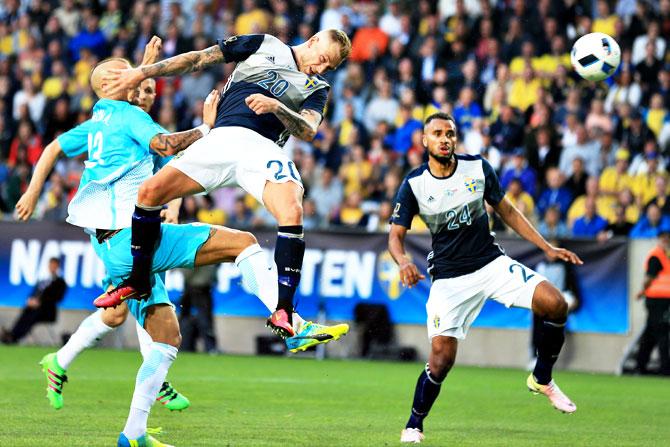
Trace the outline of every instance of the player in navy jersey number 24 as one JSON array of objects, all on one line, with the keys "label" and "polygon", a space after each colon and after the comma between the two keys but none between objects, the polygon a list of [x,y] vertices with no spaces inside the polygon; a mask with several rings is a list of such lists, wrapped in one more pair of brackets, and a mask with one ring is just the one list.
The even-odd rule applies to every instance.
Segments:
[{"label": "player in navy jersey number 24", "polygon": [[505,305],[530,309],[544,320],[538,345],[537,364],[527,380],[527,386],[532,392],[545,394],[555,408],[565,413],[576,412],[576,406],[558,387],[552,379],[552,369],[562,347],[568,307],[561,293],[542,276],[504,254],[490,233],[484,201],[488,202],[506,223],[520,235],[540,248],[551,258],[582,265],[576,254],[549,244],[505,196],[496,174],[487,161],[478,156],[456,155],[457,131],[454,119],[450,115],[439,113],[428,117],[424,124],[423,144],[428,149],[429,161],[409,174],[404,180],[398,191],[389,237],[389,251],[399,266],[402,284],[410,288],[424,278],[405,253],[404,240],[414,216],[418,214],[430,229],[432,237],[432,250],[428,257],[428,269],[433,281],[426,306],[428,332],[432,347],[429,359],[417,382],[410,417],[401,435],[401,442],[418,443],[424,439],[423,421],[440,392],[441,385],[455,361],[458,341],[463,339],[487,299],[493,299]]},{"label": "player in navy jersey number 24", "polygon": [[252,195],[274,215],[278,224],[278,235],[275,248],[275,260],[278,270],[278,301],[276,310],[268,320],[268,325],[278,334],[288,338],[305,330],[293,321],[293,298],[299,282],[304,254],[302,198],[303,189],[300,177],[294,164],[281,148],[290,135],[308,141],[314,139],[325,109],[329,86],[319,75],[336,68],[350,54],[351,44],[344,31],[325,29],[298,46],[290,47],[271,35],[242,35],[219,41],[207,49],[181,54],[154,64],[127,70],[118,70],[105,78],[108,91],[136,87],[144,78],[177,75],[200,70],[215,64],[237,62],[236,68],[226,83],[218,109],[215,125],[211,132],[172,161],[155,176],[144,183],[139,192],[132,226],[133,271],[128,279],[96,300],[98,307],[112,306],[128,298],[142,299],[150,289],[149,273],[155,245],[160,233],[159,227],[153,226],[162,205],[173,199],[226,186],[239,186]]}]

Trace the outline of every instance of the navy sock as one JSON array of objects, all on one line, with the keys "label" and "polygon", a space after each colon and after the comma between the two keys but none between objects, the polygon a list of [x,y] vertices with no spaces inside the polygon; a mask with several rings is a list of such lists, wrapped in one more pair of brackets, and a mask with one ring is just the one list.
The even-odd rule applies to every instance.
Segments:
[{"label": "navy sock", "polygon": [[304,258],[305,246],[303,235],[303,225],[296,225],[294,226],[279,226],[277,240],[275,248],[274,258],[278,271],[278,281],[279,285],[278,294],[278,304],[277,309],[282,309],[286,310],[290,318],[294,308],[293,301],[296,290],[300,280],[302,263]]},{"label": "navy sock", "polygon": [[432,377],[430,373],[428,363],[419,377],[417,381],[410,417],[405,428],[416,428],[423,431],[423,421],[427,416],[440,391],[442,382],[439,382]]},{"label": "navy sock", "polygon": [[133,256],[133,266],[129,281],[134,286],[144,290],[151,288],[151,276],[153,256],[160,235],[161,221],[160,212],[162,207],[142,207],[138,205],[135,209],[132,220],[131,252]]},{"label": "navy sock", "polygon": [[538,383],[545,385],[551,381],[552,377],[552,370],[565,340],[565,330],[566,318],[558,320],[553,320],[543,319],[539,334],[539,338],[537,342],[537,361],[533,373]]}]

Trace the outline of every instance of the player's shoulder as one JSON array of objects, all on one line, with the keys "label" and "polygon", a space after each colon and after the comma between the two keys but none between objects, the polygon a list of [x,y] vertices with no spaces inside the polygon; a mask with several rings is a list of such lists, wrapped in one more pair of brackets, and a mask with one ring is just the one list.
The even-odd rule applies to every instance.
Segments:
[{"label": "player's shoulder", "polygon": [[455,154],[456,158],[460,161],[460,160],[467,161],[474,161],[483,160],[482,156],[480,155],[459,154]]},{"label": "player's shoulder", "polygon": [[405,176],[404,182],[409,183],[410,183],[410,180],[414,179],[421,176],[421,175],[425,173],[429,173],[428,170],[428,164],[427,162],[422,164],[418,167],[408,172]]}]

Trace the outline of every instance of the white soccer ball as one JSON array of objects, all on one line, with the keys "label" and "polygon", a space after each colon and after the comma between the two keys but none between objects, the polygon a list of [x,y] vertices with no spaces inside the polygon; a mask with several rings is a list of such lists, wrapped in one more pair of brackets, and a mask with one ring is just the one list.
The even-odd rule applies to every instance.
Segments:
[{"label": "white soccer ball", "polygon": [[613,74],[619,65],[621,57],[621,51],[617,42],[610,36],[603,33],[595,32],[584,35],[575,42],[571,52],[571,62],[574,69],[581,77],[590,81],[601,81]]}]

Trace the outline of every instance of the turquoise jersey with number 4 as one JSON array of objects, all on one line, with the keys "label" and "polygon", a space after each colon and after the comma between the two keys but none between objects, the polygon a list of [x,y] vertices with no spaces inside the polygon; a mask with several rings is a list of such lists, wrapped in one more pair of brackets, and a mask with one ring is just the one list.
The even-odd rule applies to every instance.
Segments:
[{"label": "turquoise jersey with number 4", "polygon": [[74,225],[85,228],[118,229],[130,227],[139,188],[142,183],[154,173],[154,153],[150,148],[150,141],[155,135],[168,132],[153,121],[149,115],[138,107],[124,101],[101,99],[94,106],[91,118],[68,132],[60,135],[57,139],[66,156],[73,157],[87,152],[88,156],[77,193],[69,204],[67,221]]}]

